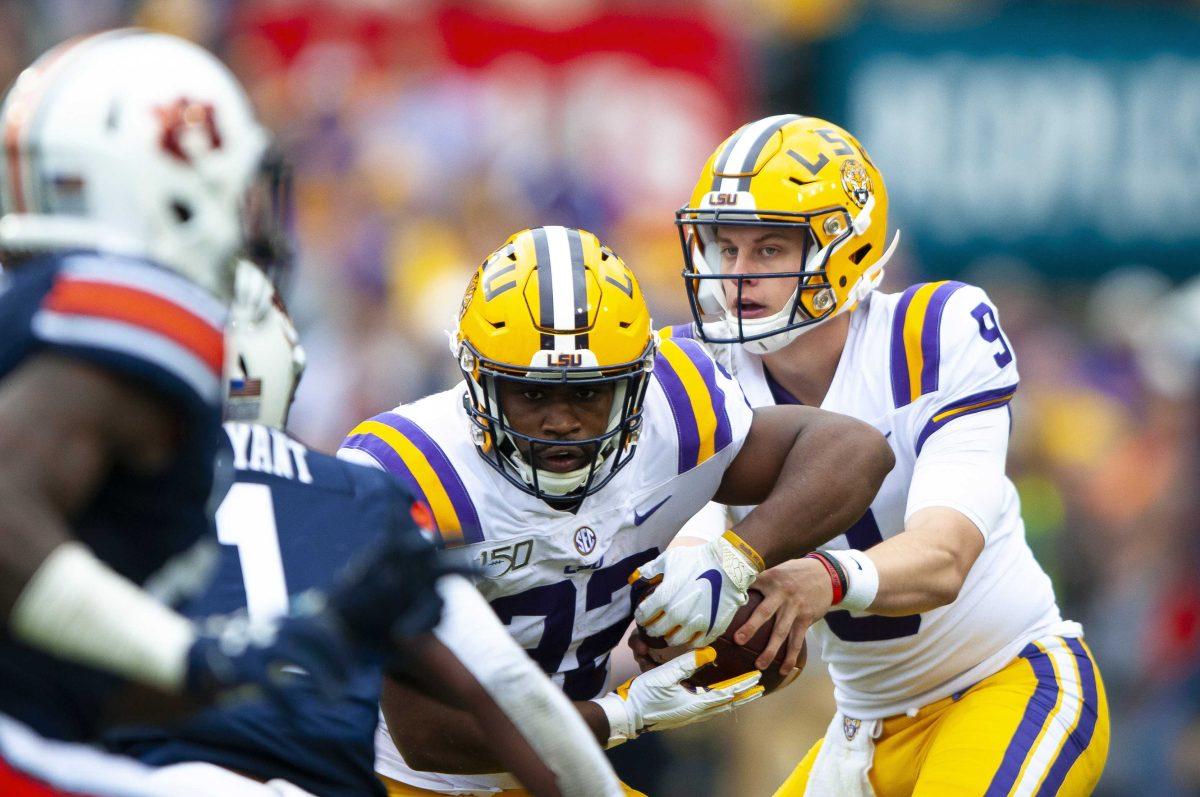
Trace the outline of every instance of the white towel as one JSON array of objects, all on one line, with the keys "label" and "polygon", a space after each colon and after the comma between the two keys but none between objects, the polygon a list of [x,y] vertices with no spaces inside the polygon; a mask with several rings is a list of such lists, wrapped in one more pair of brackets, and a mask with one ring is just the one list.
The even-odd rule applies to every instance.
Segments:
[{"label": "white towel", "polygon": [[834,716],[829,726],[807,782],[805,797],[875,797],[869,778],[869,772],[873,763],[874,743],[882,728],[881,720],[866,721],[848,718],[839,710]]}]

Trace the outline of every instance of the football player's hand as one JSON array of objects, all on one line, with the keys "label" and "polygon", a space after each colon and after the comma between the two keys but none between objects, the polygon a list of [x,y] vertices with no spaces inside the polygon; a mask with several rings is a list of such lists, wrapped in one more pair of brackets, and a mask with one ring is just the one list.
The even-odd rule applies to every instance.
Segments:
[{"label": "football player's hand", "polygon": [[314,592],[299,598],[296,612],[278,621],[252,622],[245,614],[208,618],[188,653],[184,691],[205,703],[247,693],[263,693],[288,705],[283,698],[285,690],[303,683],[331,701],[338,698],[357,663],[357,652],[339,621],[323,605],[323,599]]},{"label": "football player's hand", "polygon": [[346,629],[354,642],[370,653],[390,660],[397,650],[402,650],[403,641],[432,630],[441,618],[443,602],[435,587],[437,579],[455,569],[447,565],[435,546],[416,532],[391,534],[356,558],[340,575],[328,598],[329,609]]},{"label": "football player's hand", "polygon": [[773,616],[775,621],[769,642],[755,662],[759,668],[768,666],[786,643],[785,657],[779,668],[781,675],[788,675],[795,667],[802,649],[808,628],[823,617],[830,610],[832,595],[829,575],[816,559],[801,558],[784,562],[761,573],[754,582],[754,588],[763,594],[763,599],[748,619],[734,634],[734,641],[743,645]]},{"label": "football player's hand", "polygon": [[762,567],[731,541],[728,533],[705,545],[668,548],[665,552],[632,574],[630,581],[636,588],[652,585],[656,588],[639,603],[635,611],[635,619],[649,636],[663,638],[670,646],[685,645],[696,647],[708,645],[727,628],[738,608],[747,601],[749,588]]},{"label": "football player's hand", "polygon": [[711,647],[689,651],[624,683],[614,691],[596,700],[608,715],[610,726],[610,745],[632,738],[645,731],[665,730],[708,719],[733,710],[760,697],[764,691],[758,683],[762,673],[756,670],[708,687],[690,687],[681,683],[689,678],[701,667],[715,660],[716,655]]}]

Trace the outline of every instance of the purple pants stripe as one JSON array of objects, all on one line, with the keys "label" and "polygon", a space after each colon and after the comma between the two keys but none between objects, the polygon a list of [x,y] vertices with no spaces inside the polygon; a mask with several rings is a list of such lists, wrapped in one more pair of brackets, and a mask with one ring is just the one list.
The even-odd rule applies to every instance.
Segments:
[{"label": "purple pants stripe", "polygon": [[664,355],[657,354],[653,375],[663,389],[674,417],[679,441],[678,472],[681,474],[695,467],[698,461],[700,444],[698,426],[691,402],[682,382]]},{"label": "purple pants stripe", "polygon": [[895,310],[892,327],[890,354],[891,382],[894,406],[900,408],[910,403],[910,386],[904,340],[904,328],[906,315],[914,295],[923,285],[917,284],[907,289],[902,295]]},{"label": "purple pants stripe", "polygon": [[940,322],[947,301],[960,288],[965,287],[963,283],[950,281],[935,289],[927,307],[922,328],[921,343],[923,355],[923,362],[921,374],[921,394],[931,393],[938,389],[938,382],[940,351]]},{"label": "purple pants stripe", "polygon": [[1075,729],[1070,735],[1050,769],[1045,780],[1038,792],[1038,797],[1046,796],[1051,797],[1057,793],[1074,763],[1087,748],[1091,742],[1098,719],[1099,701],[1095,672],[1092,661],[1085,648],[1078,639],[1070,638],[1065,640],[1075,657],[1080,674],[1083,694],[1083,702],[1080,719]]},{"label": "purple pants stripe", "polygon": [[1028,660],[1037,678],[1036,687],[1028,702],[1023,716],[985,795],[989,797],[1005,797],[1014,785],[1026,758],[1029,754],[1058,698],[1059,687],[1050,658],[1035,645],[1029,643],[1019,655]]}]

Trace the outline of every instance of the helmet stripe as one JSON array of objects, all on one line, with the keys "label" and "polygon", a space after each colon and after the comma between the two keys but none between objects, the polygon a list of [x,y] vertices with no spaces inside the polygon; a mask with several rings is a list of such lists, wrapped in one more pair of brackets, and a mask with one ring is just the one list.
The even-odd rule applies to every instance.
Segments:
[{"label": "helmet stripe", "polygon": [[[574,232],[578,241],[578,232],[561,226],[550,226],[543,229],[549,252],[549,271],[551,275],[552,313],[550,326],[558,333],[573,332],[577,327],[578,292],[585,287],[583,280],[584,271],[581,241],[577,250],[571,246],[570,233]],[[554,334],[555,351],[573,351],[575,347],[574,335]],[[583,309],[586,314],[586,295]]]},{"label": "helmet stripe", "polygon": [[[574,307],[574,329],[579,330],[584,329],[588,326],[586,269],[584,259],[582,239],[578,230],[568,228],[567,233],[572,275],[572,295]],[[575,349],[588,349],[588,334],[584,332],[575,335]]]},{"label": "helmet stripe", "polygon": [[[746,125],[730,143],[722,157],[723,164],[716,169],[718,174],[740,175],[752,171],[769,139],[785,125],[803,117],[793,114],[768,117]],[[730,192],[749,190],[751,175],[723,177],[714,176],[713,191]]]},{"label": "helmet stripe", "polygon": [[[550,264],[551,260],[546,228],[536,228],[531,231],[534,247],[535,261],[534,266],[538,276],[539,292],[539,311],[538,326],[543,329],[555,328],[554,276]],[[541,348],[545,350],[555,349],[554,335],[542,332]]]},{"label": "helmet stripe", "polygon": [[82,45],[129,35],[137,29],[121,29],[76,37],[52,49],[22,73],[7,100],[3,136],[7,167],[8,186],[13,208],[18,214],[33,210],[32,190],[36,188],[36,171],[31,161],[37,152],[26,151],[26,164],[22,164],[22,149],[28,150],[28,141],[33,137],[32,132],[40,123],[48,104],[45,100],[59,84],[56,80],[65,65],[88,48]]}]

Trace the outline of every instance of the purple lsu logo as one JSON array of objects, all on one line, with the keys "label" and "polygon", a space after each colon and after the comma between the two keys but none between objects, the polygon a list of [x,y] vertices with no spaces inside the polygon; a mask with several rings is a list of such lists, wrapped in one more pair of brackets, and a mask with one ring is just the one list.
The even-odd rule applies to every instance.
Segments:
[{"label": "purple lsu logo", "polygon": [[711,193],[709,196],[709,204],[715,206],[722,206],[737,205],[739,201],[738,193]]},{"label": "purple lsu logo", "polygon": [[582,365],[582,355],[577,352],[561,352],[557,353],[547,353],[546,358],[548,367],[577,367]]}]

